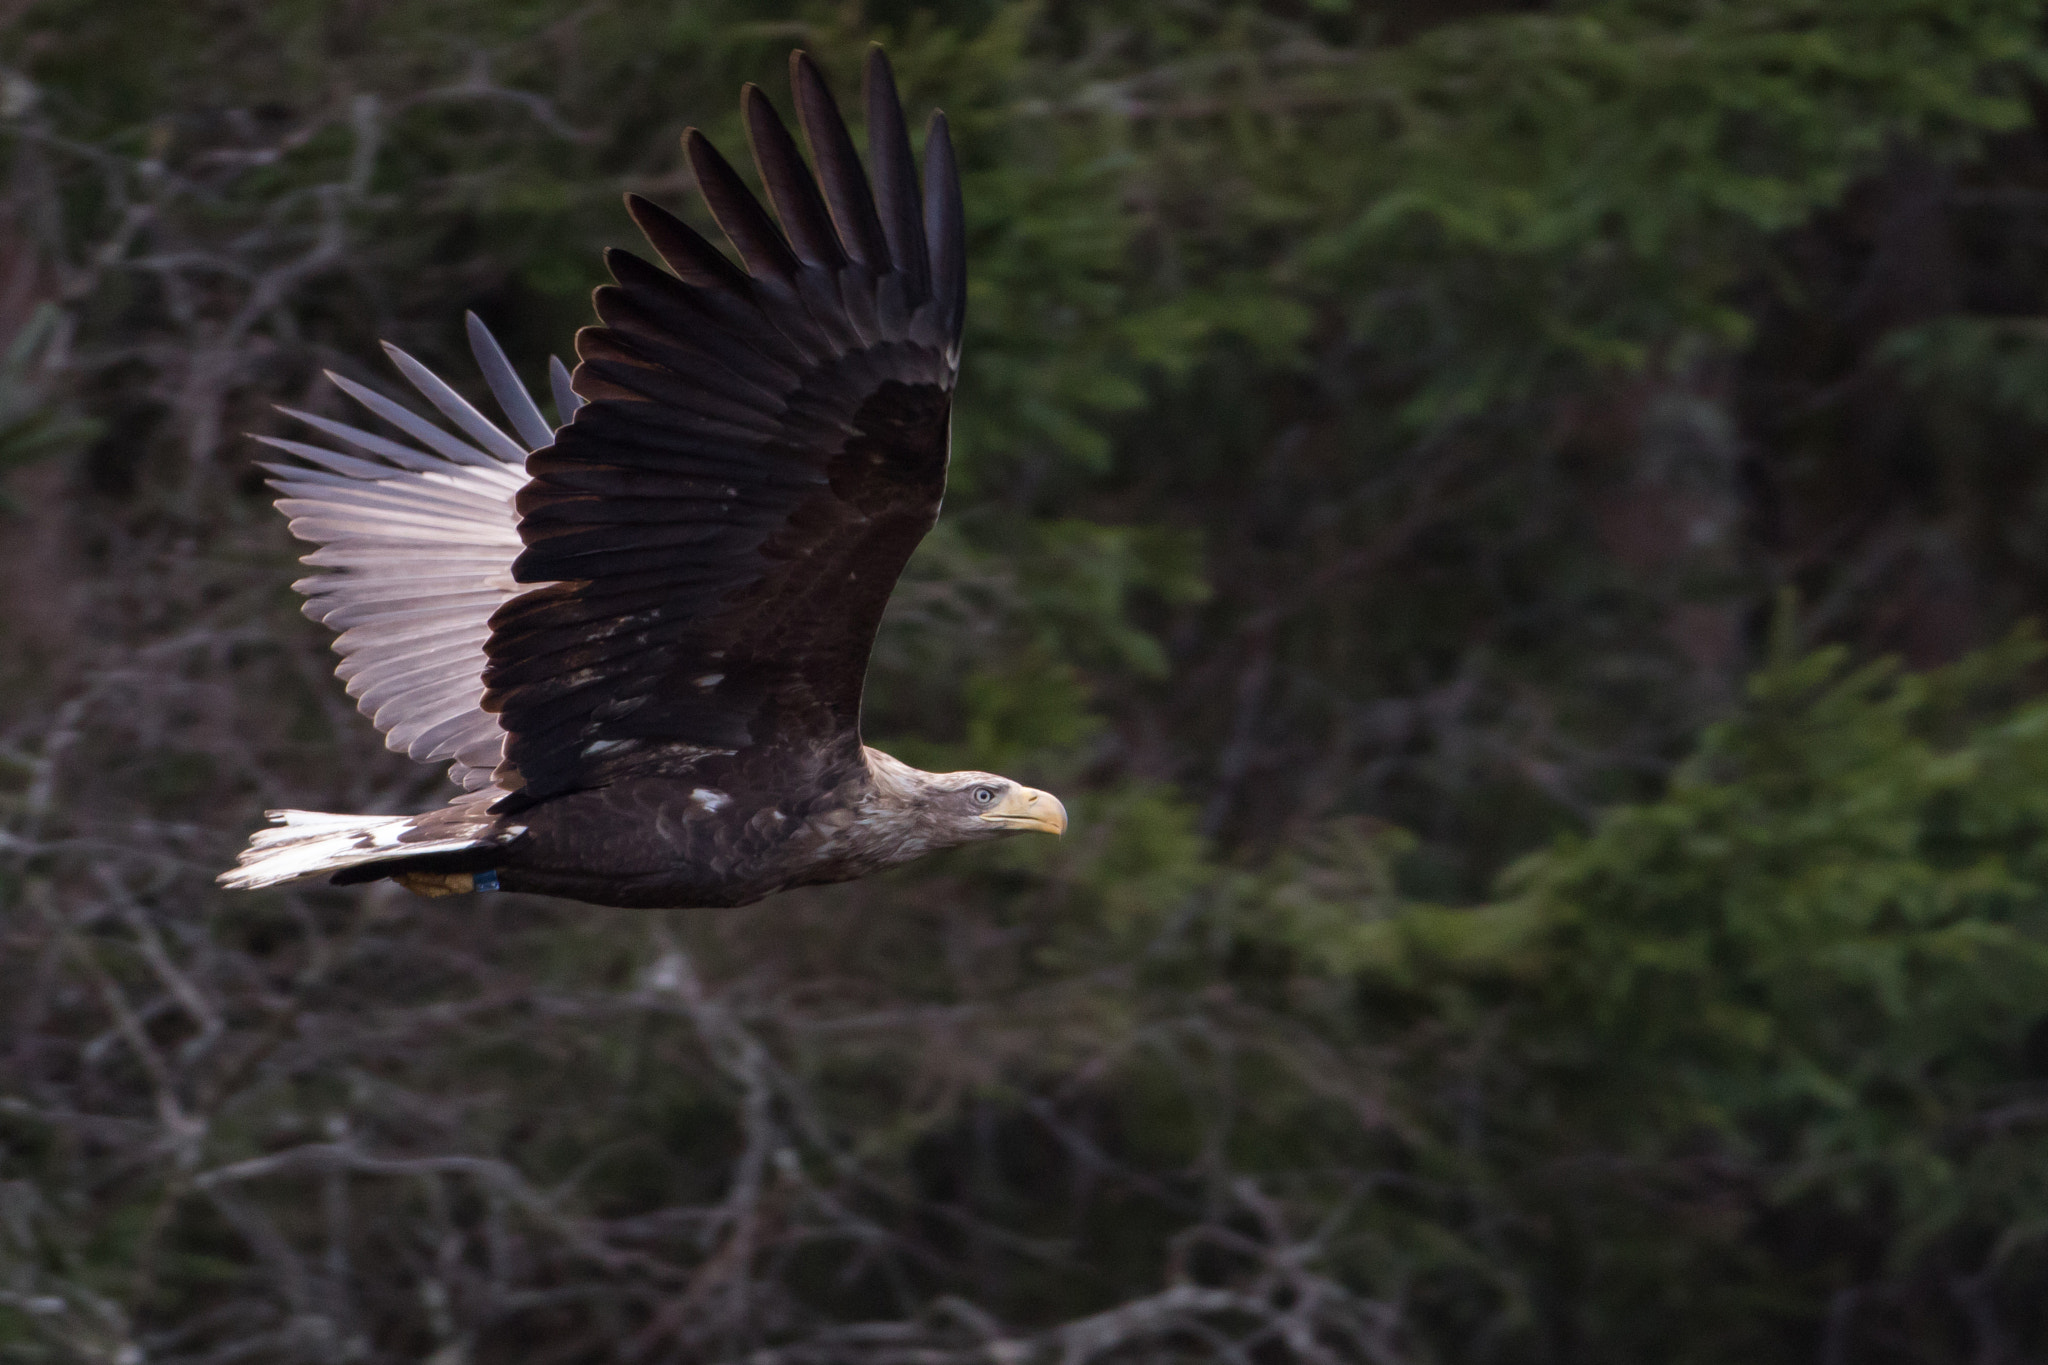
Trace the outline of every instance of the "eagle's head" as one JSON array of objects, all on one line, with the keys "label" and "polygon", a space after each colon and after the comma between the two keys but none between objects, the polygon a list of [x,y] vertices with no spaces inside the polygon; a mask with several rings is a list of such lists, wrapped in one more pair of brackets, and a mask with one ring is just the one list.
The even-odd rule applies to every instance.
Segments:
[{"label": "eagle's head", "polygon": [[1064,805],[1052,794],[992,773],[973,771],[928,774],[871,747],[865,751],[878,800],[878,815],[925,851],[965,844],[1025,831],[1061,834],[1068,828]]},{"label": "eagle's head", "polygon": [[1067,817],[1063,804],[1051,794],[987,772],[965,771],[930,775],[922,797],[927,818],[955,834],[957,843],[1031,830],[1061,835],[1067,828]]}]

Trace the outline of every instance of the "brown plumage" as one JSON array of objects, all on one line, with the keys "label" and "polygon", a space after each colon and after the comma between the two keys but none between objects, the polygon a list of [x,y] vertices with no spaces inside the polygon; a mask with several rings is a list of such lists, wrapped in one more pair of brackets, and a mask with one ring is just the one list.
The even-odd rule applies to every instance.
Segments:
[{"label": "brown plumage", "polygon": [[464,795],[420,817],[361,817],[278,811],[223,883],[250,888],[326,873],[339,883],[390,877],[428,895],[493,886],[624,906],[740,905],[786,887],[854,878],[937,849],[1025,829],[1064,830],[1058,800],[991,773],[924,774],[862,744],[859,725],[863,679],[880,616],[909,555],[935,522],[944,487],[965,300],[964,229],[958,179],[943,115],[929,123],[922,190],[889,67],[877,48],[865,74],[871,181],[815,63],[794,53],[791,80],[815,175],[764,95],[747,86],[742,108],[774,220],[696,129],[683,142],[705,202],[745,269],[668,212],[632,195],[626,206],[669,271],[622,251],[606,254],[615,283],[596,291],[599,325],[579,332],[573,378],[555,369],[560,428],[551,428],[479,321],[470,318],[472,349],[513,431],[501,430],[410,357],[388,347],[402,372],[462,437],[358,385],[335,381],[416,445],[294,412],[355,452],[265,438],[309,463],[269,465],[294,533],[322,545],[306,562],[339,570],[301,581],[310,614],[340,629],[341,675],[393,747],[424,761],[450,761]]}]

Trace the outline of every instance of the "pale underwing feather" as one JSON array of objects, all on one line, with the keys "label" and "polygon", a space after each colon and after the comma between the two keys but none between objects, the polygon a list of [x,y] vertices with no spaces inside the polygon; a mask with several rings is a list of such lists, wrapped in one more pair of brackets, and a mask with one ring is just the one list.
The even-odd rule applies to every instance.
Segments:
[{"label": "pale underwing feather", "polygon": [[[510,566],[522,548],[513,498],[526,481],[524,455],[553,441],[553,433],[483,324],[470,318],[471,349],[517,440],[415,359],[393,346],[385,349],[402,374],[457,431],[452,432],[360,384],[332,375],[339,388],[400,434],[399,439],[311,413],[282,409],[348,452],[297,440],[260,436],[262,442],[306,463],[265,464],[293,534],[318,546],[302,562],[326,570],[298,581],[308,615],[337,630],[338,676],[393,749],[423,762],[450,762],[452,780],[471,792],[487,786],[502,757],[504,735],[496,716],[480,709],[489,618],[505,601],[536,586],[514,583]],[[330,870],[351,865],[357,848],[306,842],[315,818],[341,820],[336,836],[377,844],[382,833],[349,818],[292,813],[291,831],[268,831],[250,849],[274,849],[262,878],[235,884],[268,885],[301,867]]]},{"label": "pale underwing feather", "polygon": [[503,462],[522,464],[526,450],[417,360],[387,341],[382,347],[401,372],[427,400],[483,449]]},{"label": "pale underwing feather", "polygon": [[514,371],[502,348],[474,312],[466,312],[465,323],[473,353],[494,396],[528,450],[544,447],[552,442],[553,433],[534,400]]}]

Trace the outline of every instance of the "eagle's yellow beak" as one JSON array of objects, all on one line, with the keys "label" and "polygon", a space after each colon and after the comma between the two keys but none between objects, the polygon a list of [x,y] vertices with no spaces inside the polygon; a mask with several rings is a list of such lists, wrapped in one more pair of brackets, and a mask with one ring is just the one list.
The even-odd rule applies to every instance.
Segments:
[{"label": "eagle's yellow beak", "polygon": [[1067,827],[1067,815],[1062,803],[1048,792],[1016,785],[997,805],[977,816],[980,820],[1015,830],[1037,830],[1062,835]]}]

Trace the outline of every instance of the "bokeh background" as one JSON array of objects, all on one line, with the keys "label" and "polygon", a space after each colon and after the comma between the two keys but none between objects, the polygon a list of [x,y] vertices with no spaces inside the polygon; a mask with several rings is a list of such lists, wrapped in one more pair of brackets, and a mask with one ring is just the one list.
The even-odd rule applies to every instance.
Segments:
[{"label": "bokeh background", "polygon": [[[2028,623],[2048,601],[2048,10],[2037,0],[848,0],[10,0],[0,22],[0,1361],[163,1365],[958,1365],[2027,1362],[2048,1359],[2048,674]],[[296,613],[295,555],[243,432],[284,433],[274,402],[341,414],[323,367],[393,389],[374,342],[389,337],[476,392],[459,319],[475,308],[535,382],[585,319],[602,246],[635,244],[619,196],[633,189],[702,221],[677,145],[690,121],[736,152],[741,81],[785,98],[788,49],[809,48],[849,96],[868,41],[887,42],[914,118],[944,106],[964,158],[973,287],[948,516],[911,567],[878,646],[869,735],[912,762],[997,769],[1063,793],[1075,827],[737,911],[630,913],[500,895],[425,903],[389,887],[222,895],[211,883],[268,806],[408,812],[448,789],[382,746],[333,681],[325,633]]]}]

